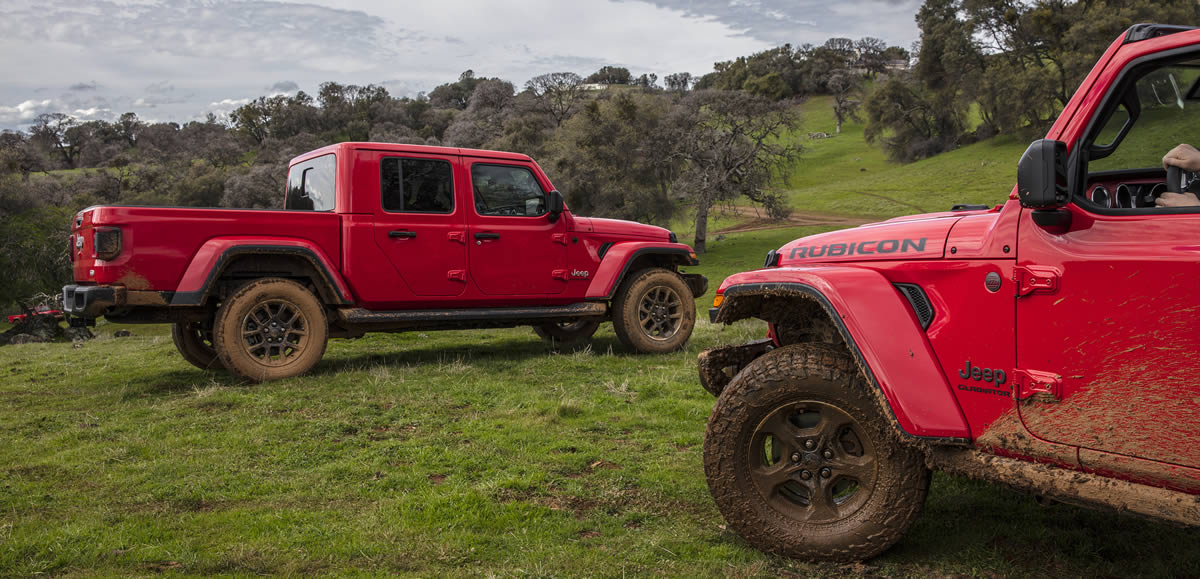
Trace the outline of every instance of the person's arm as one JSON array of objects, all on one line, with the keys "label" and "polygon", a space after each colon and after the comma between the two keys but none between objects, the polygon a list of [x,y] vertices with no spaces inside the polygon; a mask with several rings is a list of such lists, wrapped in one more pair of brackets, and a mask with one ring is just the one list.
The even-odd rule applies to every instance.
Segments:
[{"label": "person's arm", "polygon": [[[1195,172],[1200,171],[1200,151],[1188,144],[1180,144],[1168,152],[1163,159],[1163,167],[1174,166],[1189,172]],[[1188,192],[1178,193],[1167,192],[1160,195],[1155,202],[1157,207],[1181,207],[1200,206],[1200,199],[1196,194]]]}]

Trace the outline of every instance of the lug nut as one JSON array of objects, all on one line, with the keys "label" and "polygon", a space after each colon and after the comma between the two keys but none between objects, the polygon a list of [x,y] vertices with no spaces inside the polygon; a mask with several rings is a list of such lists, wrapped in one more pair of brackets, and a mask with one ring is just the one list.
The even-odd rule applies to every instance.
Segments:
[{"label": "lug nut", "polygon": [[821,469],[820,474],[822,478],[826,478],[826,479],[831,477],[832,473],[831,469],[827,467]]},{"label": "lug nut", "polygon": [[791,455],[791,461],[794,463],[798,463],[800,462],[802,457],[801,457],[800,453],[796,452]]},{"label": "lug nut", "polygon": [[800,472],[800,478],[803,480],[807,480],[811,479],[812,475],[810,471],[804,470]]},{"label": "lug nut", "polygon": [[826,459],[832,459],[833,455],[832,451],[827,449],[823,453],[823,457]]},{"label": "lug nut", "polygon": [[805,449],[809,450],[813,450],[815,448],[816,444],[814,440],[810,439],[809,439],[805,441],[804,445]]}]

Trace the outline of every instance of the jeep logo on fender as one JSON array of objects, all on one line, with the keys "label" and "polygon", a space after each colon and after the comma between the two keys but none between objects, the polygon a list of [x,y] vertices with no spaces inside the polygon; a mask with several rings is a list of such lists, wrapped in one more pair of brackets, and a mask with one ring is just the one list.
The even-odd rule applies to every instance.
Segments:
[{"label": "jeep logo on fender", "polygon": [[958,371],[959,376],[964,379],[968,379],[992,383],[994,382],[996,386],[1001,386],[1006,383],[1007,377],[1004,371],[1000,369],[989,369],[973,366],[968,359],[964,368]]},{"label": "jeep logo on fender", "polygon": [[909,239],[898,240],[894,239],[864,241],[855,243],[836,243],[817,246],[804,246],[792,248],[788,259],[831,257],[874,254],[907,253],[911,251],[920,252],[925,250],[927,238],[922,238],[917,240]]}]

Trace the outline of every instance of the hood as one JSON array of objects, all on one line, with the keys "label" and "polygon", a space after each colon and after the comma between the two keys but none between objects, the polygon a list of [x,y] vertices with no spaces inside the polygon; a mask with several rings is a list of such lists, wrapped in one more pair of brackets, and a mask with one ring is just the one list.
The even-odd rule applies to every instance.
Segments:
[{"label": "hood", "polygon": [[780,265],[792,265],[818,263],[887,260],[933,259],[943,258],[948,233],[957,221],[963,217],[963,212],[902,217],[883,222],[801,238],[787,244],[780,249]]},{"label": "hood", "polygon": [[602,218],[575,217],[575,230],[585,232],[591,232],[606,235],[668,241],[672,235],[670,231],[664,228],[630,221]]}]

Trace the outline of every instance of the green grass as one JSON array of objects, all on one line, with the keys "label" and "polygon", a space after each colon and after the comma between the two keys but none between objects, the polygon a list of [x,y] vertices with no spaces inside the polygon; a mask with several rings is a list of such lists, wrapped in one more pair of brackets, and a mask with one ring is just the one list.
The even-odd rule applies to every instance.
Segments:
[{"label": "green grass", "polygon": [[865,124],[861,122],[845,123],[841,134],[827,139],[808,139],[809,132],[826,132],[833,134],[835,128],[830,97],[814,97],[802,105],[803,127],[793,136],[805,151],[790,173],[788,194],[792,207],[798,210],[885,218],[909,214],[947,210],[956,203],[980,203],[992,205],[1003,203],[1015,184],[1017,161],[1029,143],[1010,139],[991,139],[907,165],[890,162],[878,146],[866,144],[863,134]]},{"label": "green grass", "polygon": [[[165,326],[98,326],[98,338],[75,349],[68,343],[0,347],[0,574],[286,573],[291,574],[541,575],[806,576],[873,574],[892,576],[1194,575],[1200,572],[1196,533],[1067,506],[1043,509],[1031,499],[990,485],[936,476],[924,515],[897,548],[864,566],[811,565],[761,554],[725,527],[707,491],[701,460],[705,423],[715,401],[697,385],[695,359],[700,349],[762,336],[756,322],[718,328],[703,317],[686,351],[666,356],[631,356],[605,326],[587,349],[555,354],[527,329],[370,335],[356,341],[334,341],[313,375],[261,385],[242,384],[222,372],[198,372],[175,353]],[[764,252],[812,229],[733,235],[714,245],[699,270],[715,282],[735,271],[756,267]],[[133,329],[133,337],[111,337],[120,328]]]}]

